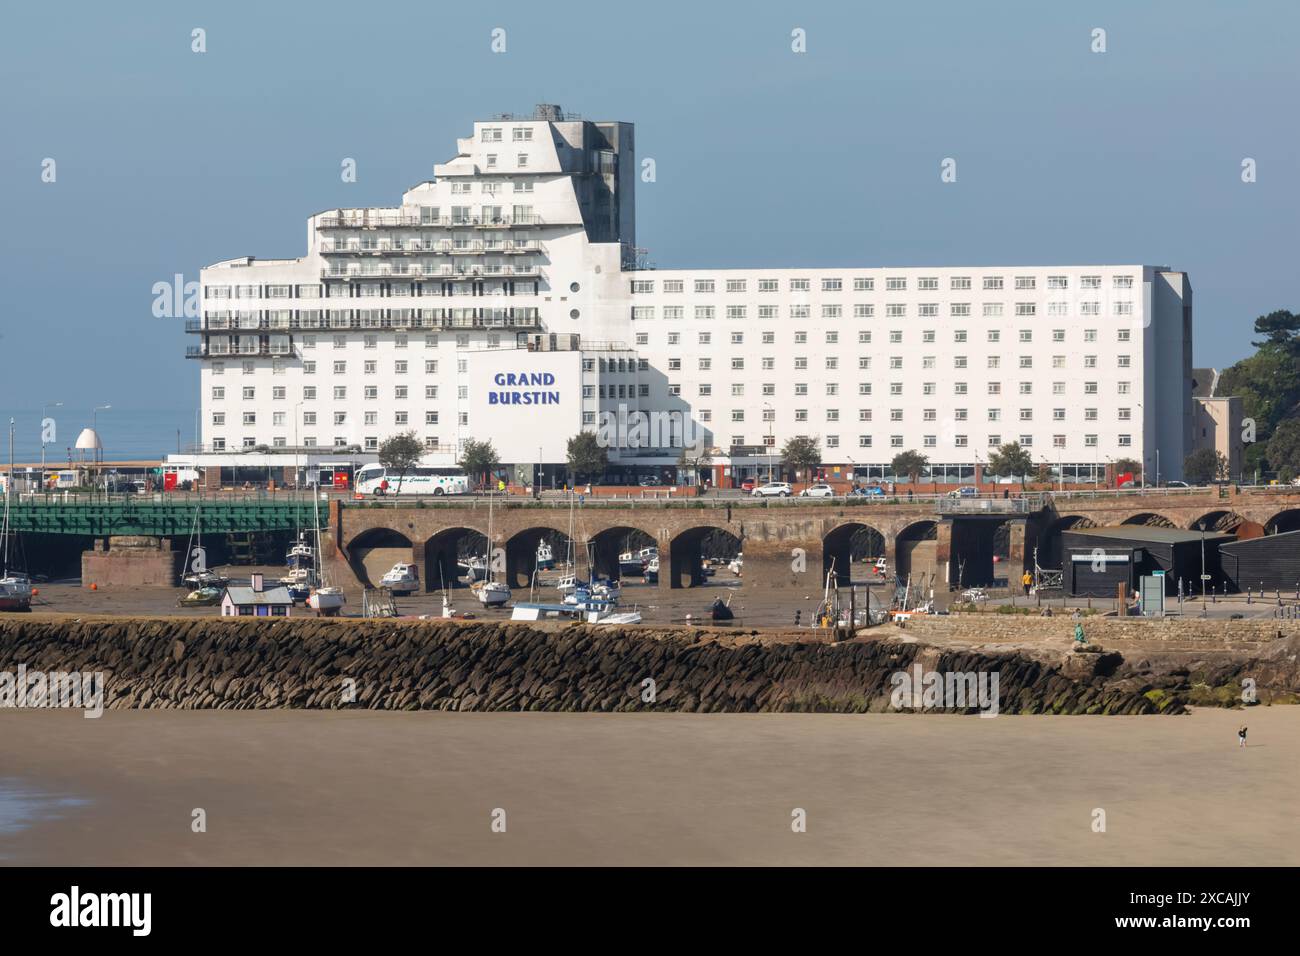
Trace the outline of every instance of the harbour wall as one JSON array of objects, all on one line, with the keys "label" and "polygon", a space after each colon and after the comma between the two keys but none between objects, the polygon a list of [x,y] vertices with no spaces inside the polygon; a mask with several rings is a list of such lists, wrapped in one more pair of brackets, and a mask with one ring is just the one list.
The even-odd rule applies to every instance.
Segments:
[{"label": "harbour wall", "polygon": [[[871,712],[891,710],[892,676],[901,672],[997,673],[1000,713],[1113,714],[1180,713],[1188,702],[1232,705],[1239,700],[1243,677],[1260,671],[1259,661],[1238,654],[1194,664],[1126,662],[1120,654],[1099,651],[1049,656],[940,646],[895,639],[828,642],[800,634],[717,633],[687,628],[603,628],[496,622],[281,620],[277,621],[147,618],[66,618],[28,615],[0,618],[0,670],[104,672],[106,708],[256,709],[271,708],[484,711]],[[1297,686],[1295,642],[1288,642],[1292,664],[1273,670],[1259,688],[1263,702],[1292,700]],[[976,707],[939,707],[938,712],[973,712]]]}]

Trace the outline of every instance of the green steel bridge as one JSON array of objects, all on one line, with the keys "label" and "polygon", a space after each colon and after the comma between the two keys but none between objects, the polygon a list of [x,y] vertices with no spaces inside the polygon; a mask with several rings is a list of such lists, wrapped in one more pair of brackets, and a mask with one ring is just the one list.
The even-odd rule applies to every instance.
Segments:
[{"label": "green steel bridge", "polygon": [[[204,534],[287,531],[312,524],[312,499],[308,496],[286,493],[204,496],[175,493],[151,495],[105,495],[79,494],[17,495],[10,507],[10,526],[14,532],[94,536],[144,536],[173,537],[191,534],[198,514]],[[326,506],[322,501],[322,520]]]}]

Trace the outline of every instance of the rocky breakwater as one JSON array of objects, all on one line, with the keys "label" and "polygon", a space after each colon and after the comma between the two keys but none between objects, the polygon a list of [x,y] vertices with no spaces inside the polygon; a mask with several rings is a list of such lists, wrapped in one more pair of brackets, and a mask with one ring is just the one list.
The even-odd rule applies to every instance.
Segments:
[{"label": "rocky breakwater", "polygon": [[[107,708],[244,709],[279,708],[494,711],[863,712],[894,710],[897,674],[996,674],[999,713],[1180,713],[1181,700],[1151,699],[1151,681],[1117,678],[1118,663],[1104,654],[1066,663],[995,651],[950,649],[891,639],[822,643],[804,634],[717,633],[694,629],[555,627],[506,622],[368,621],[115,618],[74,619],[35,615],[0,619],[0,670],[104,672]],[[973,700],[956,707],[951,699],[915,697],[915,708],[948,713],[981,710]]]}]

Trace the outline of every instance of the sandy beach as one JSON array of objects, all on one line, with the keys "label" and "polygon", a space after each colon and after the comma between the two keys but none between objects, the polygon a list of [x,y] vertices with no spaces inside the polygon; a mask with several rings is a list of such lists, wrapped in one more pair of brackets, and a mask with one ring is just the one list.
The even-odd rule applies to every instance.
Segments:
[{"label": "sandy beach", "polygon": [[[111,711],[94,721],[74,712],[10,711],[0,714],[0,802],[10,805],[0,816],[0,864],[238,864],[988,865],[1294,865],[1300,862],[1300,831],[1293,805],[1300,779],[1300,708],[1258,707],[1248,712],[1203,710],[1186,717],[953,717],[933,715],[758,715]],[[193,809],[206,810],[207,833],[191,832]],[[807,832],[792,832],[794,809],[806,811]],[[1234,731],[1247,723],[1250,747],[1238,749]],[[506,833],[492,832],[496,809],[505,810]],[[1105,810],[1106,832],[1093,832],[1094,810]]]}]

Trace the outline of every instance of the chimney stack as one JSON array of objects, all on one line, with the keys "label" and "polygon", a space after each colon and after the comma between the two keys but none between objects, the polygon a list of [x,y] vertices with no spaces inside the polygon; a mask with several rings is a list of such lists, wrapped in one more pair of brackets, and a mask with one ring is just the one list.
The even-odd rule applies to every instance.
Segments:
[{"label": "chimney stack", "polygon": [[263,574],[259,572],[253,572],[251,575],[251,588],[254,593],[261,593],[263,590]]}]

